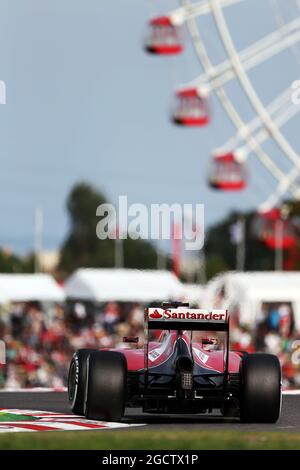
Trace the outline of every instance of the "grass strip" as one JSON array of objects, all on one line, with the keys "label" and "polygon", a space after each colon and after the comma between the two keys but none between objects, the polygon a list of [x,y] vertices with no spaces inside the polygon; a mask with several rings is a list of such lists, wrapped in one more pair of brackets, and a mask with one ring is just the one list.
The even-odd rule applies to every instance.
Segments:
[{"label": "grass strip", "polygon": [[78,431],[22,433],[9,433],[0,435],[0,449],[15,450],[19,449],[50,450],[74,450],[78,449],[97,450],[169,450],[216,450],[255,450],[289,450],[300,449],[300,433],[260,432],[245,432],[225,430],[205,431],[199,430],[185,431],[174,429],[170,431],[151,429],[152,430],[106,431]]}]

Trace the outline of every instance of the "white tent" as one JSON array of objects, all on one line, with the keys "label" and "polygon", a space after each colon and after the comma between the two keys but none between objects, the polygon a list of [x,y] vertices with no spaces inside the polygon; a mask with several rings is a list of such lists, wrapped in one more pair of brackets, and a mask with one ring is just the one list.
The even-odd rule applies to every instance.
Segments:
[{"label": "white tent", "polygon": [[96,302],[116,301],[141,302],[172,300],[181,300],[183,297],[183,285],[173,273],[167,271],[153,270],[117,269],[101,269],[83,268],[77,270],[74,274],[69,277],[65,283],[65,288],[66,296],[71,299],[75,299],[88,300]]},{"label": "white tent", "polygon": [[197,284],[193,284],[187,283],[188,284],[183,284],[184,296],[183,300],[190,303],[190,305],[193,305],[200,306],[200,305],[202,301],[204,289],[201,285]]},{"label": "white tent", "polygon": [[16,301],[49,301],[60,302],[65,299],[65,295],[64,291],[49,274],[0,274],[0,304]]},{"label": "white tent", "polygon": [[[214,306],[218,300],[223,304],[218,306],[229,307],[235,305],[239,307],[241,323],[253,325],[263,302],[277,302],[282,303],[287,302],[291,302],[293,308],[297,330],[300,329],[300,272],[258,272],[236,273],[229,272],[216,277],[207,285],[204,298],[204,302],[208,305]],[[223,287],[225,295],[223,299],[219,295]]]}]

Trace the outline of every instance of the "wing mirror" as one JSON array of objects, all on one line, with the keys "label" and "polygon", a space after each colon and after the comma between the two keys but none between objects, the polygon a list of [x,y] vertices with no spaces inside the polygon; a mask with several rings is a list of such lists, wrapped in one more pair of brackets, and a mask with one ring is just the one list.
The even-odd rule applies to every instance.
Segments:
[{"label": "wing mirror", "polygon": [[130,336],[126,336],[122,338],[124,343],[129,343],[138,344],[139,340],[139,337]]},{"label": "wing mirror", "polygon": [[219,344],[218,343],[218,342],[217,338],[202,338],[202,346],[213,345]]},{"label": "wing mirror", "polygon": [[214,343],[210,340],[212,339],[207,338],[203,338],[202,340],[202,344],[203,346],[205,345],[209,345]]}]

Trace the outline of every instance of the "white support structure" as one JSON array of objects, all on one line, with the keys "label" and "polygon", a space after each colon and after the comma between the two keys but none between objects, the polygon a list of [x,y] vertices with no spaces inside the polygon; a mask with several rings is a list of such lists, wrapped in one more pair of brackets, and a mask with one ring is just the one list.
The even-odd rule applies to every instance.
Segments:
[{"label": "white support structure", "polygon": [[[247,125],[243,120],[235,107],[229,98],[223,86],[221,86],[215,91],[224,109],[240,135],[247,143],[252,152],[256,155],[259,160],[276,180],[280,183],[285,178],[285,174],[275,163],[272,159],[262,148],[255,138],[249,133]],[[214,67],[209,57],[199,32],[195,17],[187,19],[187,25],[194,44],[195,51],[207,75],[208,82],[214,75]],[[300,197],[299,189],[291,187],[290,190],[294,197]],[[182,0],[183,7],[187,8],[191,5],[190,0]]]},{"label": "white support structure", "polygon": [[284,177],[278,185],[276,189],[259,207],[259,212],[266,212],[270,210],[276,206],[279,202],[281,198],[287,191],[292,183],[294,183],[297,178],[299,178],[299,172],[297,168],[293,167],[291,171]]},{"label": "white support structure", "polygon": [[[249,70],[257,66],[266,61],[300,41],[300,18],[297,19],[283,26],[275,32],[272,33],[243,50],[239,54],[240,60],[245,70]],[[223,86],[229,81],[237,77],[236,76],[230,60],[226,60],[218,65],[213,67],[210,73],[210,80],[208,85],[211,90],[215,90],[219,87]],[[207,71],[187,84],[183,87],[196,86],[201,86],[201,84],[207,84]]]},{"label": "white support structure", "polygon": [[[300,107],[293,104],[290,98],[290,90],[288,89],[282,94],[267,107],[269,114],[273,119],[277,126],[280,128],[287,124],[292,118],[300,112]],[[263,127],[261,127],[260,118],[256,117],[248,123],[247,127],[249,134],[254,134],[255,139],[261,144],[265,142],[270,137],[268,131]],[[235,149],[240,143],[243,140],[238,132],[237,134],[221,147],[217,149],[214,153],[226,153]],[[251,153],[251,147],[250,149],[246,142],[243,146],[240,146],[241,152],[245,158]]]},{"label": "white support structure", "polygon": [[[237,147],[244,139],[246,135],[252,135],[262,127],[261,122],[258,116],[255,116],[251,121],[245,124],[245,128],[238,130],[234,136],[230,138],[227,142],[217,149],[215,151],[222,153],[226,153]],[[291,105],[291,93],[289,87],[266,107],[270,115],[275,116],[283,111],[287,106]]]},{"label": "white support structure", "polygon": [[[285,23],[276,0],[269,0],[270,4],[274,11],[278,26],[277,30],[265,36],[241,51],[237,51],[229,29],[222,9],[246,2],[246,0],[204,0],[193,3],[189,0],[181,0],[181,7],[167,14],[170,19],[175,26],[186,22],[193,42],[196,53],[204,69],[204,73],[194,80],[183,86],[183,88],[197,88],[201,91],[206,90],[215,92],[228,116],[236,129],[236,135],[225,144],[218,152],[233,152],[246,158],[252,152],[272,176],[277,183],[276,190],[268,197],[263,206],[269,208],[278,202],[282,195],[288,191],[296,198],[300,198],[300,189],[296,183],[300,173],[300,156],[291,145],[282,133],[280,129],[288,123],[299,111],[298,107],[292,104],[289,90],[285,91],[266,107],[262,103],[247,75],[247,71],[269,60],[278,54],[290,48],[295,50],[295,46],[300,40],[300,14],[293,21]],[[201,15],[210,15],[214,20],[220,40],[227,54],[227,60],[215,66],[210,59],[199,31],[196,18]],[[256,115],[250,122],[246,123],[225,90],[225,84],[232,79],[238,80],[248,100]],[[291,163],[292,167],[288,174],[283,170],[263,148],[262,144],[271,137],[283,156]],[[297,6],[300,12],[300,0],[297,0]],[[300,65],[300,60],[298,56],[296,57]]]},{"label": "white support structure", "polygon": [[[296,106],[289,102],[285,109],[281,110],[281,112],[274,116],[273,119],[274,123],[276,124],[278,128],[282,127],[297,114],[300,112],[300,107]],[[255,136],[255,138],[260,145],[265,142],[269,138],[269,134],[264,126]],[[242,148],[244,156],[248,156],[251,152],[251,149],[245,144]]]},{"label": "white support structure", "polygon": [[[210,14],[211,10],[209,0],[202,0],[202,1],[184,6],[186,7],[179,8],[168,13],[167,15],[171,20],[174,25],[179,25],[192,18],[204,15]],[[224,7],[229,7],[238,3],[244,2],[246,0],[219,0],[223,8]]]},{"label": "white support structure", "polygon": [[[281,8],[279,7],[278,0],[269,0],[270,6],[274,12],[274,16],[278,26],[278,28],[281,28],[285,23],[285,21],[282,15]],[[299,49],[297,49],[295,45],[291,49],[297,63],[300,65],[300,62]],[[298,14],[300,14],[300,0],[296,0],[295,5],[298,11]]]},{"label": "white support structure", "polygon": [[[240,60],[239,55],[236,50],[221,8],[219,2],[215,0],[210,0],[210,3],[213,17],[221,39],[227,52],[230,61],[238,79],[250,103],[268,132],[281,150],[293,164],[296,169],[300,172],[300,157],[285,138],[263,105],[249,79]],[[291,183],[288,180],[286,184]]]}]

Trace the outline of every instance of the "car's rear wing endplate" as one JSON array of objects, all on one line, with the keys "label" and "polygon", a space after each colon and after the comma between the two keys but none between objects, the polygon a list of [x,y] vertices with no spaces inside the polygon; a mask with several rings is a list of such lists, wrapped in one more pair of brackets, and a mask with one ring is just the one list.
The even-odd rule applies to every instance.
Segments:
[{"label": "car's rear wing endplate", "polygon": [[149,330],[157,329],[162,330],[186,330],[209,331],[229,331],[229,320],[228,311],[225,309],[215,309],[211,310],[205,309],[192,309],[184,307],[180,307],[178,308],[147,308],[145,311],[145,320],[148,325]]}]

